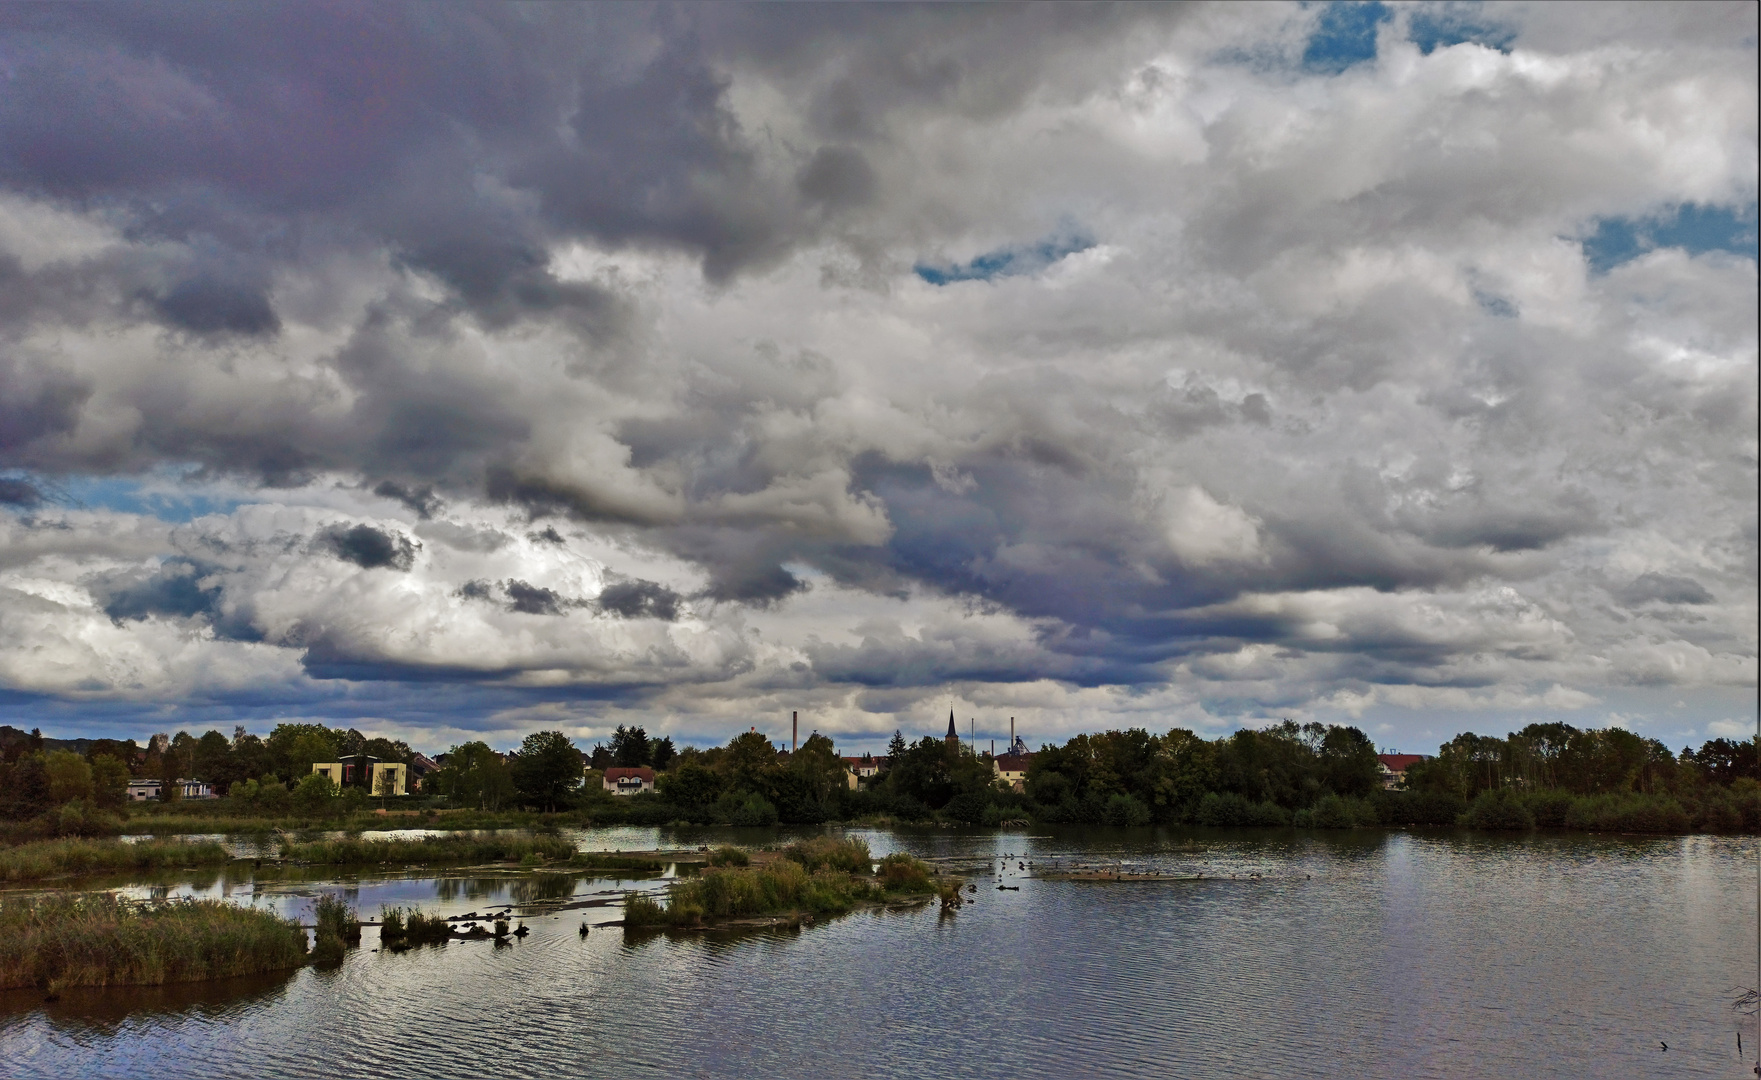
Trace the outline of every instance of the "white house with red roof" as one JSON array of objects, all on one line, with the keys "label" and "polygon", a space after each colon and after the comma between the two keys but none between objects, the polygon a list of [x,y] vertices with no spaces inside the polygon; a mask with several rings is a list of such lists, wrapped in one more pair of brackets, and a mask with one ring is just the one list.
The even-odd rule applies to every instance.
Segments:
[{"label": "white house with red roof", "polygon": [[612,767],[605,770],[602,781],[603,790],[615,795],[633,795],[645,792],[653,792],[655,785],[655,771],[648,767]]},{"label": "white house with red roof", "polygon": [[1378,762],[1384,788],[1391,790],[1401,789],[1405,787],[1407,769],[1412,765],[1428,759],[1426,754],[1378,754]]}]

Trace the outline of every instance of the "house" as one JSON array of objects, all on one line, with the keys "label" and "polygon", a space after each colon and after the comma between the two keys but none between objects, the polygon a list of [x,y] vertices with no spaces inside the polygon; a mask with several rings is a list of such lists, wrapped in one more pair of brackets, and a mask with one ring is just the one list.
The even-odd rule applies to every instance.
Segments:
[{"label": "house", "polygon": [[655,785],[655,771],[650,767],[612,767],[605,770],[602,781],[603,789],[615,795],[633,795],[645,792],[653,792]]},{"label": "house", "polygon": [[[161,799],[164,783],[156,779],[135,779],[128,782],[126,790],[126,799],[131,802],[149,801]],[[200,800],[220,798],[209,784],[193,779],[181,779],[174,782],[178,785],[181,798],[188,800]]]},{"label": "house", "polygon": [[348,756],[337,762],[319,762],[312,765],[312,773],[326,776],[340,788],[353,787],[364,788],[369,794],[401,796],[407,793],[409,767],[401,762],[381,762],[376,756],[362,754]]},{"label": "house", "polygon": [[877,758],[871,755],[864,755],[860,757],[845,757],[841,759],[845,766],[849,790],[855,790],[863,783],[878,775],[885,766],[887,760],[885,756]]},{"label": "house", "polygon": [[1028,772],[1033,756],[1018,747],[1009,753],[992,759],[993,771],[996,779],[1010,785],[1015,791],[1023,791]]},{"label": "house", "polygon": [[1412,765],[1428,759],[1425,754],[1378,754],[1379,770],[1382,778],[1383,788],[1391,790],[1404,789],[1406,780],[1406,771]]}]

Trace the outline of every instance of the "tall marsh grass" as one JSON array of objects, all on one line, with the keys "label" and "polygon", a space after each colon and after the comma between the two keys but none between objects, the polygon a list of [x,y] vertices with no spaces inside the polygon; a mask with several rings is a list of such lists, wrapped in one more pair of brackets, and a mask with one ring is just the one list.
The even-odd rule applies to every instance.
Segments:
[{"label": "tall marsh grass", "polygon": [[0,989],[38,987],[53,990],[66,986],[151,985],[208,980],[300,967],[306,957],[305,935],[298,925],[265,911],[216,901],[196,900],[156,904],[123,900],[107,893],[0,899]]},{"label": "tall marsh grass", "polygon": [[784,857],[799,864],[810,872],[828,869],[854,874],[870,874],[873,863],[867,843],[860,839],[853,838],[840,840],[827,837],[818,837],[790,844],[783,851]]},{"label": "tall marsh grass", "polygon": [[34,842],[0,850],[0,880],[8,882],[35,880],[63,875],[166,869],[221,864],[231,857],[220,844],[212,842],[152,841],[125,843],[113,840],[60,839]]},{"label": "tall marsh grass", "polygon": [[547,859],[568,859],[576,853],[573,844],[559,837],[479,836],[457,834],[413,839],[368,840],[357,837],[307,842],[288,842],[283,845],[283,855],[290,860],[308,863],[334,865],[404,864],[519,861],[534,855]]}]

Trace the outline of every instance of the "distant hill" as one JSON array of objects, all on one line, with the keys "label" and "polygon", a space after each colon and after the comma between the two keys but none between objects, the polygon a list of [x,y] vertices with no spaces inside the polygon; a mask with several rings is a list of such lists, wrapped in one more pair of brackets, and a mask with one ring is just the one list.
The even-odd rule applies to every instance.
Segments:
[{"label": "distant hill", "polygon": [[[67,740],[45,737],[42,741],[42,749],[47,750],[65,750],[84,755],[93,740],[83,738]],[[0,753],[9,750],[16,745],[31,743],[32,733],[7,725],[0,725]]]}]

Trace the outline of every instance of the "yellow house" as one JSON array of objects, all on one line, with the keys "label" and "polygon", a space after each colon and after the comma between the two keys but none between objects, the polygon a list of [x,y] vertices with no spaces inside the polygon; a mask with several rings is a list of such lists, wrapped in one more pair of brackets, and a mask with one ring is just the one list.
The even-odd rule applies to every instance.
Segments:
[{"label": "yellow house", "polygon": [[402,763],[374,763],[372,767],[372,779],[368,791],[374,795],[384,795],[401,796],[406,794],[407,772],[408,766]]},{"label": "yellow house", "polygon": [[381,762],[369,756],[360,755],[341,762],[319,762],[312,765],[312,773],[326,776],[339,787],[363,787],[371,796],[383,795],[401,796],[407,794],[408,766],[398,762]]}]

